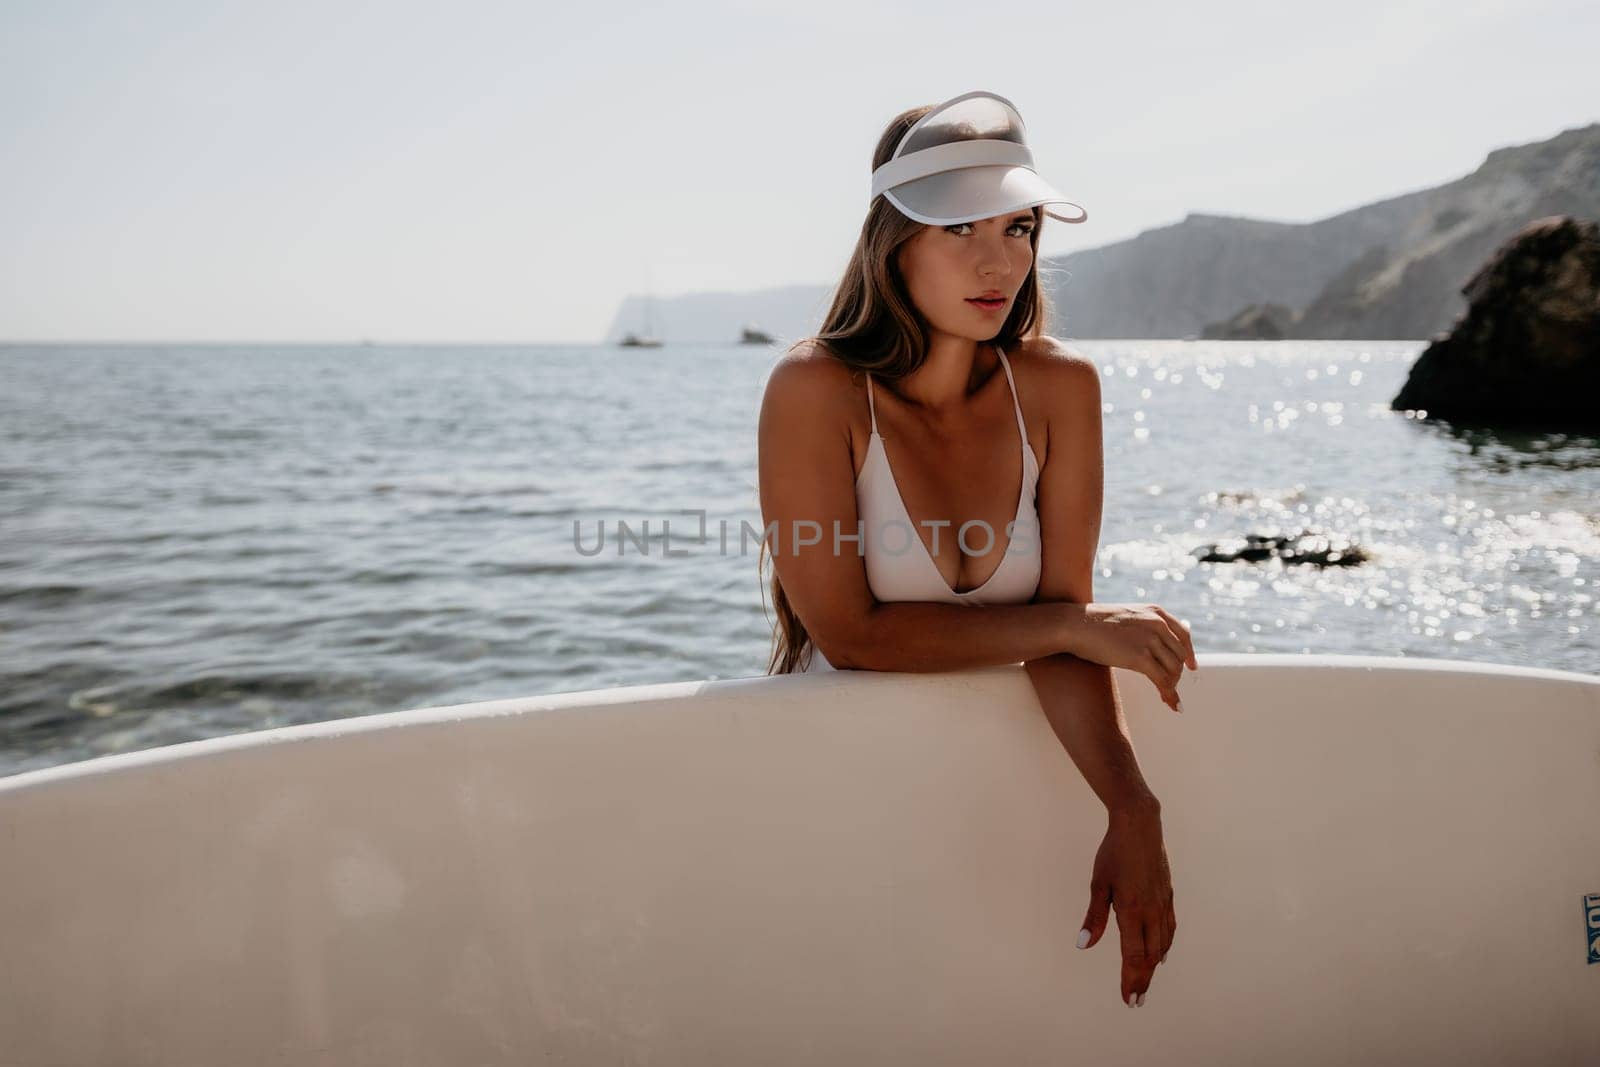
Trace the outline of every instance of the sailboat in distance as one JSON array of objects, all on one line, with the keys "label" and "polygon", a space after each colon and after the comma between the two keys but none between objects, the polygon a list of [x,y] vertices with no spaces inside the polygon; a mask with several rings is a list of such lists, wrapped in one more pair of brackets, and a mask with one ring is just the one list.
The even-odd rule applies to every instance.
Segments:
[{"label": "sailboat in distance", "polygon": [[645,328],[643,333],[627,332],[619,342],[619,346],[626,347],[657,348],[664,346],[664,341],[655,331],[655,296],[648,286],[645,298]]}]

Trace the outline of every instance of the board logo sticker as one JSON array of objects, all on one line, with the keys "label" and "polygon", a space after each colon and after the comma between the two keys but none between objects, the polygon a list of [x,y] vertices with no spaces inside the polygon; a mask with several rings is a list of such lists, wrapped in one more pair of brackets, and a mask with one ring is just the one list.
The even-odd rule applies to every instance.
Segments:
[{"label": "board logo sticker", "polygon": [[1588,964],[1600,964],[1600,893],[1585,896],[1584,903],[1587,928]]}]

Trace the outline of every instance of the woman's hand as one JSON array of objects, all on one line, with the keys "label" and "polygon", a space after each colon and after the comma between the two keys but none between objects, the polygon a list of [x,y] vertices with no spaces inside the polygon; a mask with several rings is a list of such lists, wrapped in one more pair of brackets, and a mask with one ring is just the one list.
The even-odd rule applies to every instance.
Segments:
[{"label": "woman's hand", "polygon": [[1157,604],[1085,603],[1070,651],[1080,657],[1106,666],[1130,669],[1145,674],[1154,682],[1164,702],[1176,711],[1182,710],[1176,687],[1186,664],[1196,671],[1198,666],[1188,628]]},{"label": "woman's hand", "polygon": [[1078,947],[1087,948],[1097,944],[1106,926],[1110,908],[1116,908],[1122,950],[1121,997],[1129,1006],[1142,1005],[1156,966],[1165,960],[1176,929],[1170,871],[1164,846],[1158,805],[1145,804],[1111,811],[1108,830],[1097,853],[1090,888],[1091,899]]}]

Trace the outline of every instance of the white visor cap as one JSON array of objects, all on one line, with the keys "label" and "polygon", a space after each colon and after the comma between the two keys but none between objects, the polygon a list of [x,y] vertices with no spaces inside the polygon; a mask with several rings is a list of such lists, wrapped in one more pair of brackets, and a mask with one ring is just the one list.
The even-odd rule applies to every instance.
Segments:
[{"label": "white visor cap", "polygon": [[[963,94],[934,107],[905,133],[890,160],[872,172],[871,198],[881,194],[904,215],[927,225],[951,225],[968,222],[1043,205],[1046,214],[1063,222],[1080,223],[1088,218],[1084,207],[1067,199],[1036,173],[1021,114],[1009,100],[981,89]],[[1077,209],[1073,216],[1061,212],[1061,206]]]}]

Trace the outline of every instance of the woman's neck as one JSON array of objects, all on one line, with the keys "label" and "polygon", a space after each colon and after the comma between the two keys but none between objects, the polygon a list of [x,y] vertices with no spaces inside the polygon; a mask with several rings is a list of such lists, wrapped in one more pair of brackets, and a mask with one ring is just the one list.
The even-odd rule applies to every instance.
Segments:
[{"label": "woman's neck", "polygon": [[923,409],[930,415],[937,416],[957,410],[999,370],[995,346],[960,337],[936,337],[930,343],[927,357],[917,370],[895,382],[895,391],[902,399]]}]

